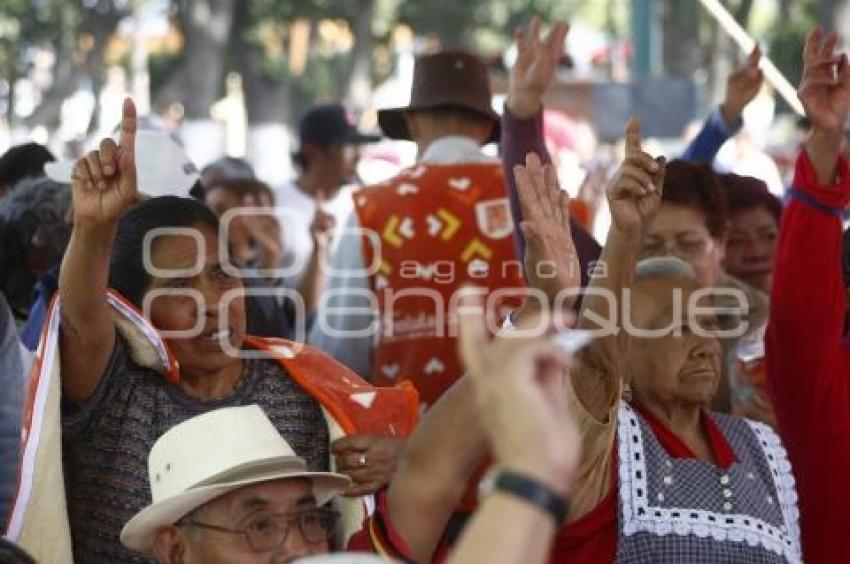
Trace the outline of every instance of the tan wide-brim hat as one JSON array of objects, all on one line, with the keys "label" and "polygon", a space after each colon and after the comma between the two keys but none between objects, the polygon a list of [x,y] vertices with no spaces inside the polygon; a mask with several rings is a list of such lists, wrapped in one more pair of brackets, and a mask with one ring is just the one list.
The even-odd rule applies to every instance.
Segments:
[{"label": "tan wide-brim hat", "polygon": [[500,135],[500,117],[492,108],[492,97],[488,73],[485,65],[477,56],[461,51],[446,51],[420,57],[416,60],[409,106],[378,110],[378,122],[385,135],[392,139],[411,140],[411,135],[404,117],[406,112],[426,110],[448,107],[462,108],[478,114],[485,118],[492,120],[493,124],[491,135],[487,142],[498,142]]},{"label": "tan wide-brim hat", "polygon": [[170,429],[154,444],[149,457],[149,469],[153,502],[130,519],[121,531],[120,540],[128,549],[150,555],[156,532],[163,527],[171,526],[196,509],[223,495],[247,486],[282,479],[309,479],[318,507],[326,504],[352,482],[347,476],[328,472],[309,472],[304,460],[296,455],[257,405],[243,407],[218,409],[190,419]]}]

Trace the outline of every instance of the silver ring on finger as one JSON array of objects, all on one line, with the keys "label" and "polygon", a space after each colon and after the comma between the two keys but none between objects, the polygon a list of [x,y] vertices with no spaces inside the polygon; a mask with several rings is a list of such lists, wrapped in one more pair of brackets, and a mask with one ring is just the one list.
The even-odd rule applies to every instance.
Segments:
[{"label": "silver ring on finger", "polygon": [[368,466],[367,465],[367,458],[366,453],[361,453],[358,459],[358,465],[362,467]]}]

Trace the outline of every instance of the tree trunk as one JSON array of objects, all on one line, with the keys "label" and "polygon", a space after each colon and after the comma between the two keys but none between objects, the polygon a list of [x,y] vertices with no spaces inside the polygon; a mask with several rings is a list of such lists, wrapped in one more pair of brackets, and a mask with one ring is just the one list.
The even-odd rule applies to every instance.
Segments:
[{"label": "tree trunk", "polygon": [[77,57],[76,34],[74,28],[75,19],[72,7],[62,2],[60,9],[63,13],[59,35],[54,45],[55,60],[53,72],[53,81],[39,104],[30,115],[23,120],[25,127],[32,128],[38,125],[46,125],[55,127],[59,121],[62,102],[76,90],[82,77],[78,63],[74,61]]},{"label": "tree trunk", "polygon": [[264,71],[265,54],[261,46],[240,40],[237,43],[237,61],[242,74],[242,81],[249,124],[257,124],[273,122],[282,123],[290,120],[291,80],[279,80],[268,76]]},{"label": "tree trunk", "polygon": [[354,109],[359,112],[369,108],[372,89],[371,63],[374,41],[372,30],[372,23],[375,0],[357,0],[357,14],[353,22],[354,40],[351,65],[347,82],[348,88],[346,95],[346,102]]},{"label": "tree trunk", "polygon": [[99,123],[99,118],[101,113],[100,96],[105,82],[106,72],[106,66],[104,58],[104,51],[109,38],[117,25],[117,20],[113,26],[106,22],[99,22],[93,26],[96,28],[92,31],[95,37],[94,46],[91,53],[91,58],[86,70],[91,83],[92,92],[94,99],[94,106],[88,129],[89,134],[105,127],[111,127],[116,124],[103,124]]},{"label": "tree trunk", "polygon": [[746,29],[748,28],[748,24],[754,1],[755,0],[740,0],[740,3],[737,8],[733,13],[734,19]]},{"label": "tree trunk", "polygon": [[237,31],[235,38],[236,61],[241,73],[248,124],[247,149],[247,156],[253,165],[258,176],[272,185],[280,184],[292,176],[292,168],[289,157],[290,149],[290,132],[285,123],[292,123],[291,107],[292,93],[292,80],[270,77],[264,70],[266,56],[262,47],[245,39],[245,34]]},{"label": "tree trunk", "polygon": [[210,107],[218,98],[221,90],[227,47],[233,19],[234,0],[187,0],[185,11],[181,17],[185,39],[184,52],[185,63],[181,73],[184,78],[186,96],[183,101],[186,120],[208,120],[210,116]]},{"label": "tree trunk", "polygon": [[150,78],[148,68],[148,50],[142,28],[143,9],[146,4],[141,0],[133,0],[133,18],[132,49],[130,59],[130,91],[133,95],[139,113],[145,114],[151,112],[150,89]]},{"label": "tree trunk", "polygon": [[234,0],[185,0],[185,9],[179,14],[184,36],[183,63],[177,71],[178,79],[182,78],[182,100],[185,118],[181,127],[181,133],[188,156],[197,166],[202,166],[221,156],[225,150],[225,132],[223,124],[212,119],[210,113],[211,108],[221,95],[222,90],[227,49],[231,35],[234,7]]}]

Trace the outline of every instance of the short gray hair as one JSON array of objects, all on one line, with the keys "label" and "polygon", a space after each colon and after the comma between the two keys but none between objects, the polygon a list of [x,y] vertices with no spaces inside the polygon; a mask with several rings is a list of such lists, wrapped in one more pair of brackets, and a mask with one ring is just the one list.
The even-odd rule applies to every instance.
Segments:
[{"label": "short gray hair", "polygon": [[697,281],[695,269],[688,263],[674,256],[663,256],[661,257],[653,257],[642,260],[637,264],[635,271],[635,281],[640,281],[652,279],[663,279],[682,278],[693,281]]}]

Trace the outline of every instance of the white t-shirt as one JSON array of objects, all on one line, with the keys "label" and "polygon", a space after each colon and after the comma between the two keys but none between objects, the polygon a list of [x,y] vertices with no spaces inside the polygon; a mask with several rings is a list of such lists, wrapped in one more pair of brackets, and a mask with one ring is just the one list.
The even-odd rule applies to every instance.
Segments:
[{"label": "white t-shirt", "polygon": [[[279,209],[278,219],[281,223],[284,249],[283,267],[294,270],[293,274],[283,277],[286,287],[297,288],[314,248],[309,229],[316,212],[316,203],[314,199],[300,190],[293,179],[278,187],[275,191],[276,205]],[[322,209],[336,219],[335,233],[339,233],[348,217],[353,211],[352,193],[355,187],[349,186],[341,189],[335,198],[325,201]],[[339,238],[335,235],[331,252]]]}]

